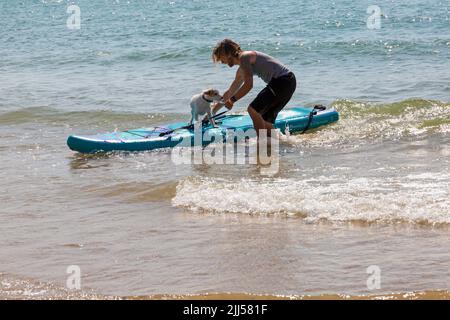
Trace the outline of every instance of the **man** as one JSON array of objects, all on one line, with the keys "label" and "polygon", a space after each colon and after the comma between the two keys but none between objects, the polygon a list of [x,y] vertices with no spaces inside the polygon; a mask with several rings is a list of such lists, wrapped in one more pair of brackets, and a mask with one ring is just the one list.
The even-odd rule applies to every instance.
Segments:
[{"label": "man", "polygon": [[[290,100],[296,88],[296,80],[295,76],[288,68],[272,57],[263,53],[256,51],[243,51],[239,44],[229,39],[224,39],[217,44],[213,50],[212,57],[214,63],[220,62],[231,67],[238,65],[235,79],[228,90],[224,93],[223,98],[226,106],[230,111],[235,103],[249,93],[253,87],[253,76],[257,74],[267,85],[250,104],[248,108],[248,112],[252,119],[254,127],[259,138],[260,130],[266,129],[269,137],[278,114],[286,105]],[[221,105],[215,105],[213,111],[215,113],[220,109]]]}]

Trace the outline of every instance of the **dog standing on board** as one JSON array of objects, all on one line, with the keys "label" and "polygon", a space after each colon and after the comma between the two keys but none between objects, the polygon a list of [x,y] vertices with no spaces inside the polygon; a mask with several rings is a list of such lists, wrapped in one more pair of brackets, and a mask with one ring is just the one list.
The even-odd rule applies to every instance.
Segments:
[{"label": "dog standing on board", "polygon": [[212,113],[211,104],[214,102],[219,102],[223,99],[218,90],[212,89],[208,89],[197,95],[193,96],[190,102],[191,110],[191,119],[190,123],[191,125],[194,121],[198,121],[199,116],[203,116],[206,114],[207,118],[214,127],[216,126],[214,119],[212,117]]}]

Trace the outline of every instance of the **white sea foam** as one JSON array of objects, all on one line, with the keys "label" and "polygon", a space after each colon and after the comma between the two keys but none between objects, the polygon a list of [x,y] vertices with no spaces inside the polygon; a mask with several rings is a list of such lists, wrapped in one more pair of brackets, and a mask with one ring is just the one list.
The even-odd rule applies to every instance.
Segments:
[{"label": "white sea foam", "polygon": [[424,137],[429,133],[440,133],[444,134],[449,132],[449,126],[446,122],[433,124],[432,121],[443,119],[450,116],[450,105],[447,103],[436,102],[424,100],[406,100],[396,104],[387,104],[383,105],[369,104],[345,100],[339,100],[334,103],[334,107],[338,110],[341,116],[340,120],[336,123],[332,125],[326,126],[315,132],[310,132],[306,135],[292,135],[289,140],[291,144],[300,146],[327,147],[350,144],[356,148],[367,143],[380,142],[387,140],[395,140],[405,137],[411,137],[415,138]]},{"label": "white sea foam", "polygon": [[183,207],[193,211],[224,213],[257,214],[279,214],[299,216],[313,222],[323,219],[331,221],[337,221],[396,222],[401,221],[415,223],[446,224],[450,222],[450,198],[448,192],[450,188],[450,175],[444,175],[440,173],[428,173],[391,178],[376,178],[370,177],[345,180],[341,177],[318,177],[314,179],[298,181],[283,179],[268,179],[259,181],[243,179],[237,181],[208,178],[187,178],[179,183],[176,194],[172,201],[174,206]]}]

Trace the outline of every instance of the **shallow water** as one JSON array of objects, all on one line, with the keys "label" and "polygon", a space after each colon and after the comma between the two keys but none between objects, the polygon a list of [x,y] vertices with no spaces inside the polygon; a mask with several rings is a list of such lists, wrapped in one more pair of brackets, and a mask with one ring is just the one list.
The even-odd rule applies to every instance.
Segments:
[{"label": "shallow water", "polygon": [[[1,31],[0,98],[0,242],[0,298],[16,297],[35,298],[91,298],[171,295],[243,294],[297,296],[343,295],[362,296],[416,291],[428,296],[450,289],[450,196],[450,97],[449,2],[378,2],[385,14],[380,31],[365,28],[367,2],[301,2],[287,1],[266,1],[263,9],[254,11],[252,1],[238,1],[235,14],[213,15],[205,13],[224,10],[221,5],[203,1],[169,2],[160,1],[96,2],[79,1],[83,17],[81,31],[69,31],[65,26],[67,1],[4,1],[0,6],[0,20],[7,23]],[[65,143],[68,134],[107,132],[186,120],[189,97],[211,85],[223,91],[233,76],[227,67],[210,65],[210,51],[215,42],[226,36],[238,39],[245,45],[274,55],[294,69],[301,83],[290,106],[324,103],[334,106],[342,115],[339,122],[281,142],[279,171],[273,176],[265,176],[256,165],[174,165],[170,150],[133,154],[81,155],[70,152]],[[85,296],[64,290],[69,265],[79,265],[82,273],[82,288],[88,292]],[[369,291],[367,268],[374,265],[381,269],[381,289]],[[243,112],[250,96],[237,106],[236,112]]]},{"label": "shallow water", "polygon": [[[381,133],[345,127],[358,120],[344,117],[340,122],[304,136],[291,136],[288,143],[281,143],[279,173],[271,177],[263,176],[253,165],[182,165],[175,165],[168,150],[136,154],[119,154],[84,156],[71,153],[59,139],[88,125],[105,130],[104,118],[86,117],[94,123],[71,125],[78,120],[79,114],[67,113],[44,119],[35,114],[27,120],[22,117],[17,124],[11,124],[11,113],[0,118],[10,123],[2,125],[1,133],[9,142],[0,151],[2,176],[1,217],[3,245],[0,250],[3,272],[64,285],[67,265],[79,265],[82,271],[83,287],[92,288],[96,293],[119,296],[226,292],[281,295],[340,293],[354,295],[371,294],[366,285],[366,268],[375,264],[382,269],[382,293],[447,289],[449,284],[448,263],[450,259],[449,244],[450,206],[448,193],[450,182],[447,125],[434,126],[418,133],[421,120],[415,115],[413,123],[402,123],[399,128],[390,127]],[[383,114],[386,120],[377,120],[380,125],[397,117]],[[429,106],[449,110],[448,105]]]}]

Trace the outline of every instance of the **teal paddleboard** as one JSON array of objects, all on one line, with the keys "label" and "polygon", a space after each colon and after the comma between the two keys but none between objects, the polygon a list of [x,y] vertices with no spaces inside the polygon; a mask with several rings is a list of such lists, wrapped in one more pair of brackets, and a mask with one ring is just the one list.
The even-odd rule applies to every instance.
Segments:
[{"label": "teal paddleboard", "polygon": [[[119,132],[108,133],[89,136],[73,135],[68,138],[67,143],[70,149],[82,153],[89,153],[119,151],[128,151],[132,152],[145,151],[164,148],[171,148],[182,145],[185,146],[187,140],[191,146],[196,144],[194,128],[184,129],[189,123],[184,122],[148,128],[143,128]],[[287,109],[280,112],[276,120],[275,127],[279,129],[284,133],[287,126],[290,133],[302,132],[306,129],[312,129],[338,121],[339,117],[338,113],[333,107],[325,110],[319,110],[313,115],[311,114],[312,108],[300,107]],[[203,134],[216,137],[221,136],[225,140],[228,135],[230,130],[235,131],[239,130],[244,132],[253,128],[252,121],[249,115],[228,115],[221,119],[216,121],[219,127],[215,128],[208,124],[203,126],[202,130]],[[212,139],[204,142],[201,138],[199,142],[206,146]]]}]

